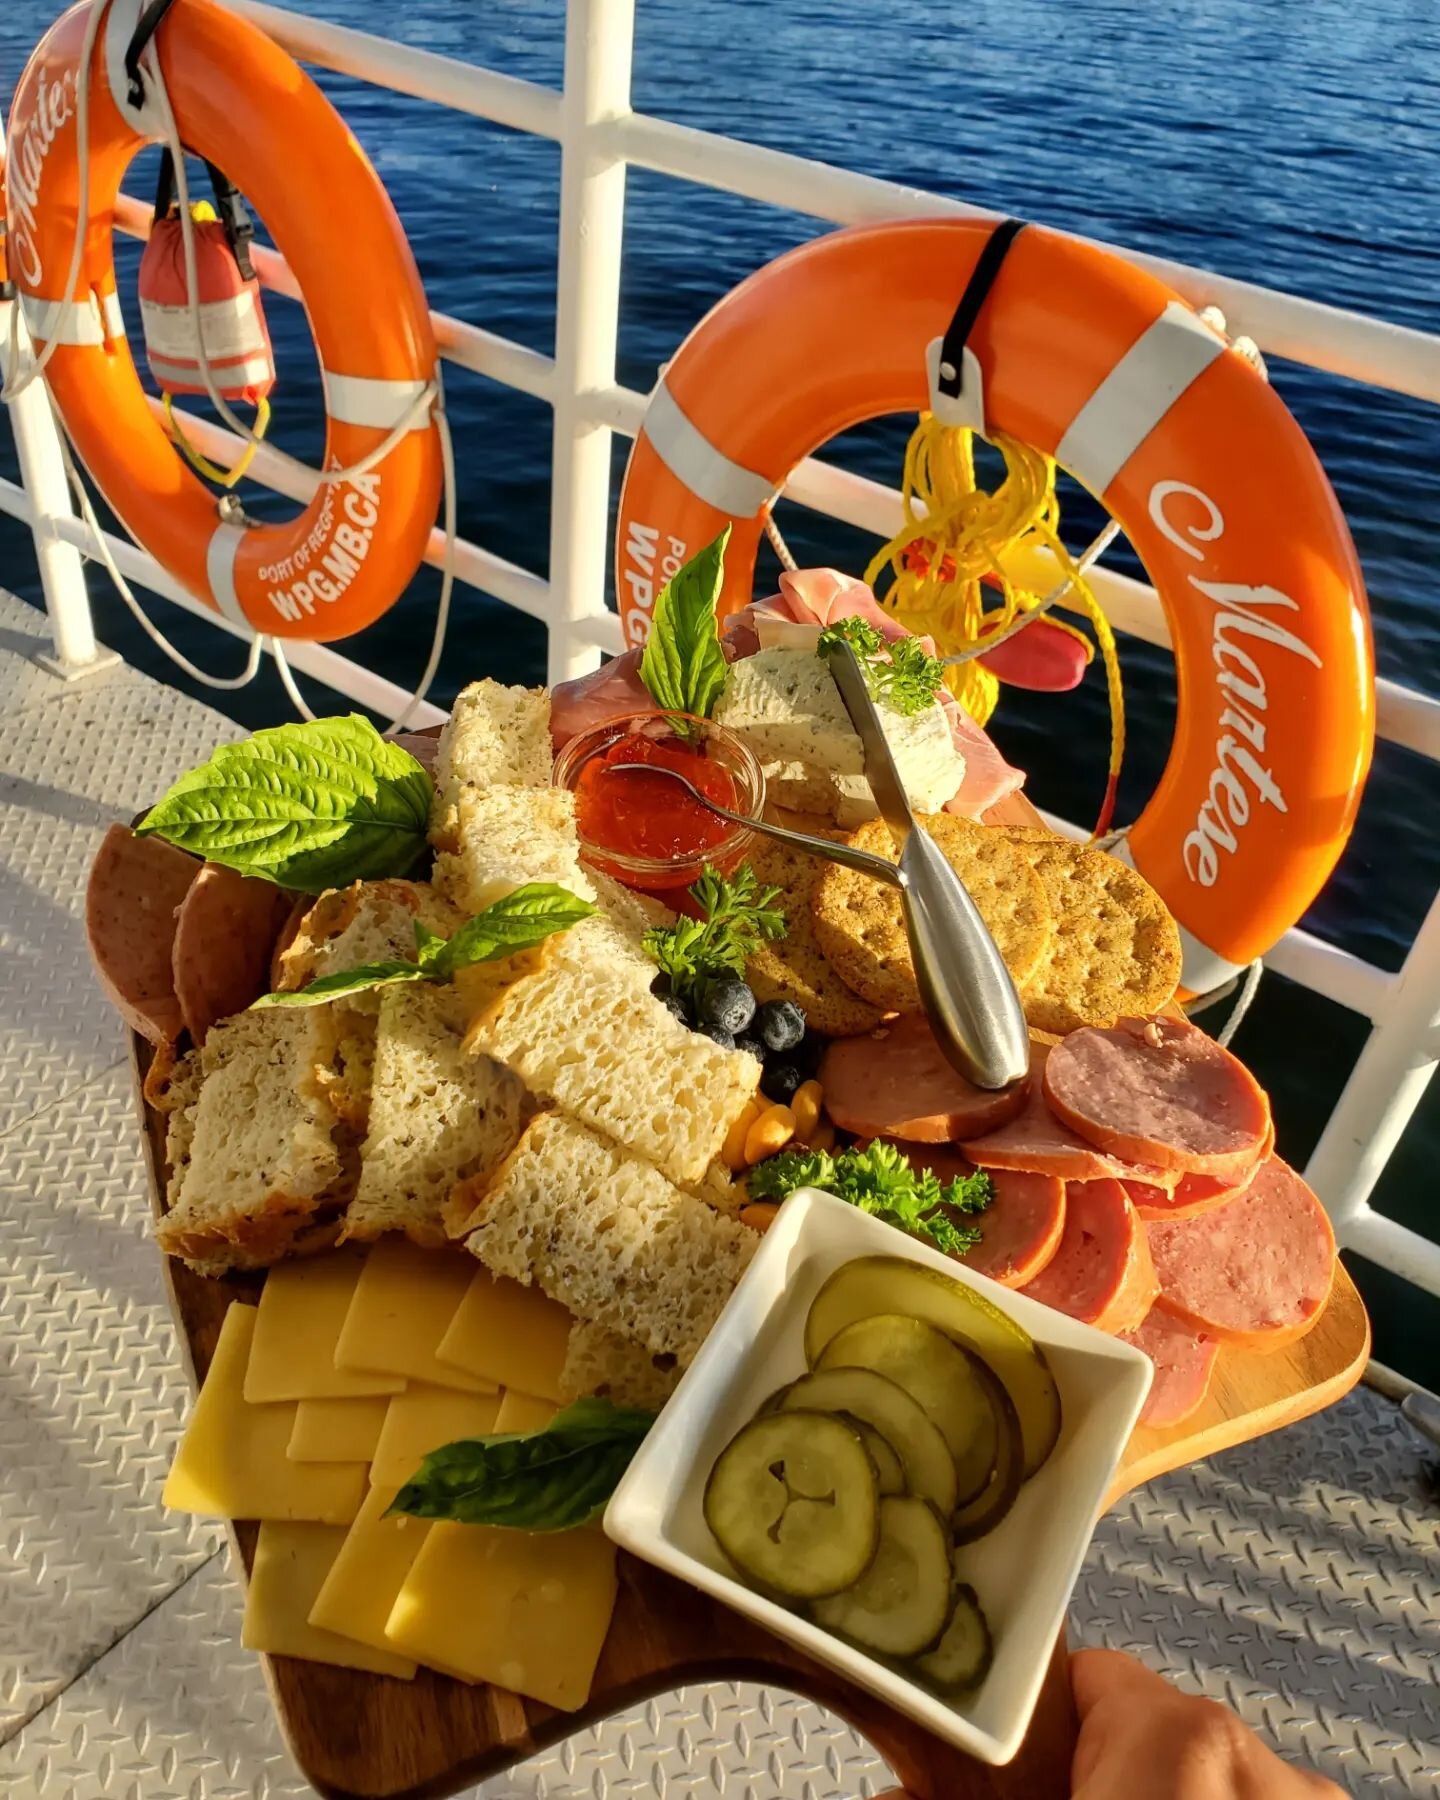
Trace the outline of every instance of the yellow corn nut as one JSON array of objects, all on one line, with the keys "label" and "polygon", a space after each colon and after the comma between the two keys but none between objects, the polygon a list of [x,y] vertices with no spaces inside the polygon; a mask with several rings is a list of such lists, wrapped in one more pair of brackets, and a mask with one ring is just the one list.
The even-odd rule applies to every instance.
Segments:
[{"label": "yellow corn nut", "polygon": [[747,1166],[745,1150],[749,1130],[764,1109],[765,1102],[751,1098],[730,1126],[721,1149],[721,1160],[729,1171],[735,1174]]},{"label": "yellow corn nut", "polygon": [[819,1121],[823,1096],[823,1091],[819,1082],[813,1079],[803,1082],[796,1091],[790,1103],[795,1119],[795,1135],[801,1141],[808,1144]]},{"label": "yellow corn nut", "polygon": [[749,1228],[762,1233],[768,1229],[778,1212],[778,1204],[773,1202],[753,1202],[744,1207],[740,1214],[741,1222]]},{"label": "yellow corn nut", "polygon": [[744,1153],[745,1164],[754,1164],[784,1148],[795,1135],[795,1117],[790,1107],[782,1103],[776,1103],[767,1107],[752,1123],[745,1138]]},{"label": "yellow corn nut", "polygon": [[815,1128],[808,1140],[808,1148],[817,1152],[829,1152],[834,1149],[836,1138],[835,1127],[830,1120],[824,1119]]}]

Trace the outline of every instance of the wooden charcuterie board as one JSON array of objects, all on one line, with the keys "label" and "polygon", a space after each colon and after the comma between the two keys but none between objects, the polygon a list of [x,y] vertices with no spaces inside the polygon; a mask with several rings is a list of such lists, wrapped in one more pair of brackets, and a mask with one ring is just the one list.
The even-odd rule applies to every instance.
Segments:
[{"label": "wooden charcuterie board", "polygon": [[[589,1701],[579,1713],[567,1714],[498,1689],[463,1684],[423,1668],[407,1683],[285,1657],[262,1658],[279,1718],[296,1761],[320,1794],[338,1800],[420,1800],[454,1793],[586,1725],[658,1692],[703,1679],[753,1679],[814,1698],[846,1718],[875,1746],[916,1800],[1034,1800],[1067,1795],[1074,1730],[1063,1642],[1057,1646],[1028,1741],[1015,1761],[1002,1769],[981,1765],[715,1600],[622,1553],[618,1604]],[[1370,1350],[1369,1323],[1353,1283],[1340,1267],[1330,1302],[1316,1327],[1303,1340],[1269,1356],[1228,1348],[1221,1351],[1205,1406],[1182,1425],[1166,1429],[1136,1428],[1115,1483],[1112,1499],[1164,1472],[1320,1411],[1358,1382]],[[173,1308],[197,1384],[207,1371],[224,1313],[232,1301],[255,1302],[262,1276],[207,1280],[166,1259]],[[164,1121],[139,1096],[150,1048],[137,1036],[132,1051],[155,1213],[163,1212]],[[1037,823],[1030,804],[1017,797],[992,810],[992,822]],[[242,1523],[232,1528],[236,1549],[249,1569],[257,1527]]]}]

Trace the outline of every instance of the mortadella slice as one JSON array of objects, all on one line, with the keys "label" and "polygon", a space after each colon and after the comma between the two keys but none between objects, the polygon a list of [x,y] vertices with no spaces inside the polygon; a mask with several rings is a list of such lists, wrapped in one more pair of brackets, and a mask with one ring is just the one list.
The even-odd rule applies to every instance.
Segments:
[{"label": "mortadella slice", "polygon": [[1023,1108],[1012,1121],[981,1136],[961,1141],[964,1154],[977,1166],[1047,1175],[1070,1181],[1133,1180],[1168,1189],[1180,1180],[1180,1174],[1134,1164],[1105,1154],[1069,1130],[1050,1109],[1044,1095],[1044,1078],[1051,1046],[1031,1038],[1031,1086]]},{"label": "mortadella slice", "polygon": [[1066,1184],[1064,1232],[1058,1249],[1046,1268],[1022,1290],[1030,1297],[1100,1329],[1122,1334],[1139,1326],[1155,1302],[1159,1285],[1146,1237],[1146,1230],[1118,1180],[1099,1180]]},{"label": "mortadella slice", "polygon": [[214,864],[206,864],[193,882],[179,910],[172,954],[174,987],[183,1018],[195,1044],[202,1044],[210,1026],[246,1008],[267,989],[271,952],[280,929],[291,909],[293,895],[273,884]]},{"label": "mortadella slice", "polygon": [[173,982],[172,957],[178,911],[202,866],[197,860],[155,836],[139,837],[123,824],[110,825],[92,864],[86,895],[86,930],[92,960],[105,993],[127,1024],[156,1045],[174,1043],[185,1025]]},{"label": "mortadella slice", "polygon": [[1068,1126],[1103,1152],[1132,1161],[1235,1180],[1257,1161],[1271,1125],[1269,1102],[1259,1084],[1238,1060],[1197,1027],[1181,1019],[1131,1017],[1105,1028],[1088,1027],[1071,1033],[1053,1049],[1046,1066],[1043,1088],[1051,1109]]},{"label": "mortadella slice", "polygon": [[1246,1192],[1220,1210],[1194,1218],[1150,1225],[1147,1229],[1161,1288],[1159,1303],[1165,1311],[1197,1332],[1262,1351],[1282,1348],[1303,1336],[1315,1325],[1330,1295],[1336,1259],[1334,1234],[1327,1216],[1307,1184],[1279,1158],[1272,1155],[1256,1174]]},{"label": "mortadella slice", "polygon": [[942,1144],[984,1135],[1014,1118],[1025,1106],[1028,1084],[1023,1082],[996,1093],[975,1087],[948,1064],[924,1015],[911,1015],[888,1022],[865,1037],[832,1040],[826,1050],[818,1076],[829,1115],[839,1127],[865,1137],[890,1136],[912,1143]]},{"label": "mortadella slice", "polygon": [[1149,1356],[1154,1366],[1154,1379],[1139,1420],[1142,1424],[1158,1427],[1174,1426],[1189,1418],[1199,1407],[1207,1394],[1219,1346],[1216,1340],[1193,1330],[1156,1304],[1137,1329],[1120,1335]]}]

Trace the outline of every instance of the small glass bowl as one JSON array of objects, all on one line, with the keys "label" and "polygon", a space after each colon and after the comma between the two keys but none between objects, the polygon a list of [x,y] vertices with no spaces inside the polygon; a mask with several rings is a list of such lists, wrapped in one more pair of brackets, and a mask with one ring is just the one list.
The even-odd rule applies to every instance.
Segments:
[{"label": "small glass bowl", "polygon": [[[734,733],[712,721],[679,712],[647,711],[622,714],[599,722],[571,738],[557,756],[552,773],[552,786],[576,791],[584,766],[626,736],[637,735],[660,741],[673,740],[689,749],[702,745],[706,757],[725,766],[735,787],[735,803],[728,809],[754,819],[762,815],[765,799],[765,779],[760,763],[746,743]],[[755,834],[737,825],[708,849],[694,855],[672,858],[649,857],[615,850],[581,836],[582,860],[626,885],[681,909],[685,891],[709,864],[727,875],[743,860]]]}]

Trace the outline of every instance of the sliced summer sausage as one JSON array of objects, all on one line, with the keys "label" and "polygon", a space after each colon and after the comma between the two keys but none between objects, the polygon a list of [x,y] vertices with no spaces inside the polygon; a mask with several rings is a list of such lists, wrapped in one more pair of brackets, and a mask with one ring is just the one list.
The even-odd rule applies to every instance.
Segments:
[{"label": "sliced summer sausage", "polygon": [[1154,1379],[1139,1420],[1143,1424],[1160,1427],[1177,1425],[1192,1415],[1205,1400],[1219,1347],[1217,1340],[1195,1331],[1156,1305],[1136,1330],[1122,1334],[1125,1340],[1146,1353],[1154,1365]]},{"label": "sliced summer sausage", "polygon": [[292,895],[270,883],[209,863],[202,868],[180,906],[172,955],[174,987],[184,1020],[194,1042],[201,1045],[211,1025],[242,1010],[267,990],[272,947],[291,908]]},{"label": "sliced summer sausage", "polygon": [[1044,1077],[1045,1096],[1056,1115],[1099,1150],[1134,1162],[1235,1179],[1257,1161],[1270,1125],[1269,1103],[1261,1087],[1239,1061],[1195,1025],[1160,1016],[1152,1019],[1127,1018],[1108,1028],[1086,1028],[1070,1034],[1049,1054]]},{"label": "sliced summer sausage", "polygon": [[1134,1164],[1109,1156],[1068,1129],[1052,1112],[1044,1097],[1044,1077],[1051,1046],[1031,1040],[1031,1090],[1020,1112],[1002,1127],[962,1143],[963,1152],[976,1166],[1055,1176],[1062,1180],[1084,1181],[1104,1179],[1135,1180],[1169,1189],[1180,1179],[1180,1174]]},{"label": "sliced summer sausage", "polygon": [[1196,1331],[1263,1351],[1281,1348],[1304,1335],[1316,1323],[1329,1297],[1335,1266],[1335,1240],[1328,1218],[1308,1185],[1280,1159],[1272,1155],[1260,1168],[1246,1192],[1219,1210],[1199,1217],[1148,1225],[1152,1253],[1161,1284],[1160,1306]]},{"label": "sliced summer sausage", "polygon": [[827,1110],[837,1126],[862,1136],[889,1136],[915,1143],[945,1143],[982,1135],[1014,1118],[1026,1104],[1027,1083],[997,1092],[984,1091],[965,1080],[945,1059],[923,1014],[893,1020],[866,1036],[833,1040],[826,1050],[819,1073]]},{"label": "sliced summer sausage", "polygon": [[1048,1266],[1023,1289],[1027,1295],[1100,1329],[1120,1333],[1138,1328],[1155,1302],[1159,1286],[1146,1237],[1146,1230],[1119,1182],[1107,1179],[1066,1184],[1064,1232],[1058,1249]]},{"label": "sliced summer sausage", "polygon": [[174,987],[172,957],[178,911],[202,864],[155,836],[138,837],[129,828],[115,823],[109,828],[92,864],[86,895],[86,929],[90,952],[103,990],[129,1026],[155,1044],[174,1043],[185,1025]]},{"label": "sliced summer sausage", "polygon": [[[967,1266],[1007,1287],[1018,1288],[1033,1280],[1052,1259],[1061,1241],[1065,1217],[1065,1183],[1051,1176],[996,1169],[990,1171],[994,1198],[984,1212],[967,1221],[983,1230],[982,1241],[960,1259]],[[974,1174],[975,1166],[954,1147],[896,1143],[918,1170],[931,1170],[942,1184]]]},{"label": "sliced summer sausage", "polygon": [[1263,1163],[1273,1152],[1274,1132],[1272,1123],[1255,1164],[1233,1179],[1204,1175],[1185,1174],[1171,1190],[1136,1181],[1126,1181],[1124,1185],[1141,1218],[1148,1223],[1203,1215],[1225,1206],[1245,1192]]}]

